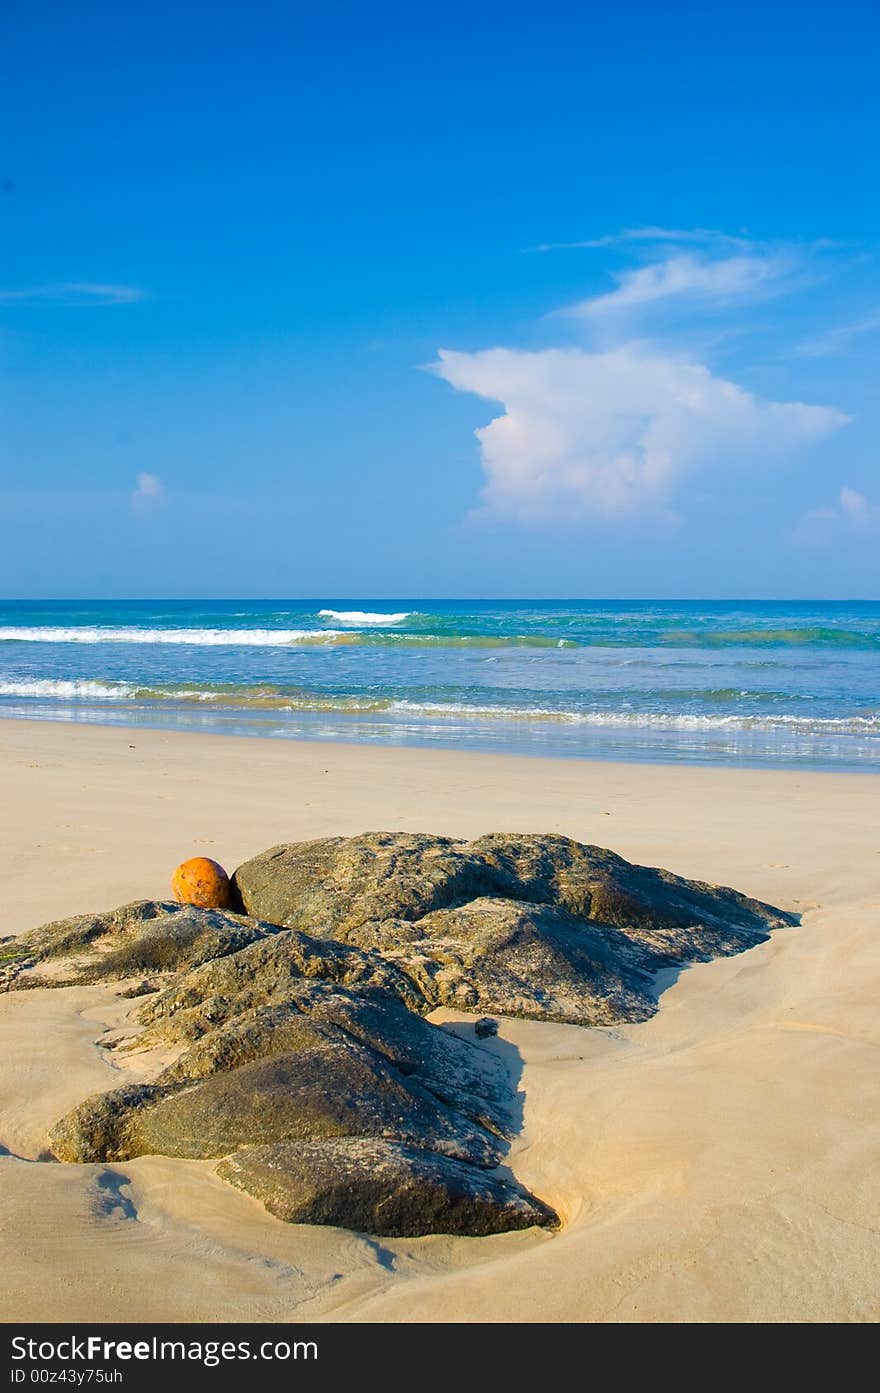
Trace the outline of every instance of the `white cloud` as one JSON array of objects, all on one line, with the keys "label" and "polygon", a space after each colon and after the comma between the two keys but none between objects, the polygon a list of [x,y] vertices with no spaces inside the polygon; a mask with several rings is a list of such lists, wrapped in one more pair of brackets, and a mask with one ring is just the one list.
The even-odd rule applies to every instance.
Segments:
[{"label": "white cloud", "polygon": [[792,258],[783,254],[747,254],[714,259],[689,253],[675,256],[615,275],[618,288],[605,294],[577,302],[555,313],[566,317],[594,319],[674,300],[718,305],[761,299],[778,289],[781,281],[792,274],[795,266]]},{"label": "white cloud", "polygon": [[839,499],[839,508],[841,515],[849,524],[857,529],[873,528],[880,524],[880,505],[871,504],[866,496],[848,487],[841,488]]},{"label": "white cloud", "polygon": [[814,357],[836,356],[845,352],[851,347],[853,340],[866,334],[880,332],[880,307],[860,319],[839,326],[802,342],[797,350],[801,356]]},{"label": "white cloud", "polygon": [[543,253],[560,250],[601,249],[629,244],[648,243],[684,244],[738,246],[748,246],[748,240],[741,237],[733,237],[712,229],[672,229],[655,226],[646,226],[639,228],[624,229],[619,232],[592,239],[540,244],[527,250],[532,252]]},{"label": "white cloud", "polygon": [[152,473],[142,472],[136,475],[136,486],[131,496],[132,506],[140,512],[159,505],[164,500],[165,492],[164,485],[160,477]]},{"label": "white cloud", "polygon": [[455,388],[503,404],[505,411],[477,432],[486,478],[483,497],[486,510],[528,522],[581,514],[612,514],[665,506],[677,483],[692,472],[761,462],[825,436],[849,419],[832,407],[764,401],[732,382],[715,376],[703,365],[633,344],[609,352],[590,353],[577,349],[553,349],[531,352],[502,348],[472,353],[441,350],[432,370]]},{"label": "white cloud", "polygon": [[59,283],[14,290],[0,290],[0,303],[53,303],[65,306],[78,307],[101,306],[134,303],[145,299],[144,292],[137,288],[125,285],[93,283]]},{"label": "white cloud", "polygon": [[849,487],[843,487],[840,492],[837,505],[810,510],[801,517],[796,532],[798,539],[812,545],[824,545],[839,540],[842,536],[873,535],[880,532],[880,504],[874,504],[863,494]]}]

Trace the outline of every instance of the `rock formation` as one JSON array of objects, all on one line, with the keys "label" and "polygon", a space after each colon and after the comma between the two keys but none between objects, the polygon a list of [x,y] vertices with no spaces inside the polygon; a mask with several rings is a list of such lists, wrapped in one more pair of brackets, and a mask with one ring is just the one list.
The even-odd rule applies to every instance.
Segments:
[{"label": "rock formation", "polygon": [[382,1236],[414,1236],[442,1232],[479,1236],[538,1225],[555,1226],[555,1214],[519,1187],[469,1165],[398,1142],[350,1137],[325,1141],[279,1144],[241,1149],[220,1164],[218,1174],[262,1201],[270,1213],[289,1222],[332,1223]]},{"label": "rock formation", "polygon": [[662,969],[735,953],[765,940],[770,930],[794,918],[733,890],[684,879],[666,871],[634,865],[612,852],[557,836],[492,834],[471,842],[412,834],[369,834],[352,838],[333,838],[275,847],[239,867],[232,879],[244,910],[258,918],[376,952],[402,970],[418,988],[428,1009],[441,1005],[588,1025],[645,1019],[656,1011],[655,974]]},{"label": "rock formation", "polygon": [[515,1087],[491,1042],[491,1022],[472,1041],[422,1019],[438,1005],[589,1025],[646,1019],[656,1008],[655,978],[659,970],[748,948],[794,917],[738,893],[629,863],[611,852],[555,836],[490,835],[471,842],[407,834],[370,834],[275,847],[238,868],[231,885],[242,913],[152,901],[54,923],[0,944],[0,990],[119,981],[135,1026],[101,1042],[110,1049],[172,1059],[158,1074],[86,1100],[56,1124],[49,1140],[58,1159],[76,1162],[120,1161],[148,1153],[219,1160],[218,1173],[290,1222],[336,1223],[383,1235],[437,1232],[483,1234],[556,1221],[550,1209],[497,1169],[517,1128]]}]

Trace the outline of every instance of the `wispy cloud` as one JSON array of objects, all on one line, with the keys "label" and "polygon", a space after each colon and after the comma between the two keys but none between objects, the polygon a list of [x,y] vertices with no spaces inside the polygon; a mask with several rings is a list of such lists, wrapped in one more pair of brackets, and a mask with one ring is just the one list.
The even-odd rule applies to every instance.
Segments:
[{"label": "wispy cloud", "polygon": [[812,357],[824,357],[837,356],[845,353],[853,346],[853,341],[865,335],[880,332],[880,308],[876,308],[867,315],[848,323],[839,325],[829,330],[801,342],[797,347],[797,351],[801,356]]},{"label": "wispy cloud", "polygon": [[713,375],[705,365],[629,344],[604,354],[558,348],[533,352],[504,348],[472,353],[441,351],[432,370],[455,388],[504,405],[504,412],[477,432],[486,479],[483,496],[486,511],[529,523],[588,514],[615,514],[666,507],[685,477],[696,472],[735,469],[743,458],[758,464],[813,442],[843,426],[849,418],[833,407],[762,400],[731,381]]},{"label": "wispy cloud", "polygon": [[797,539],[810,545],[827,545],[840,540],[842,536],[869,535],[873,537],[880,533],[880,504],[873,503],[863,494],[849,487],[842,487],[836,506],[813,509],[802,515],[796,530]]},{"label": "wispy cloud", "polygon": [[0,303],[49,303],[73,307],[105,306],[135,303],[147,298],[143,290],[131,286],[115,284],[67,282],[17,289],[0,289]]},{"label": "wispy cloud", "polygon": [[159,475],[147,472],[139,472],[136,477],[136,486],[131,496],[132,507],[137,511],[147,511],[158,506],[163,502],[165,495],[165,487]]},{"label": "wispy cloud", "polygon": [[797,264],[793,258],[782,253],[740,255],[718,258],[685,253],[614,275],[618,288],[604,294],[579,301],[556,312],[557,315],[583,319],[597,319],[645,308],[663,302],[681,301],[696,305],[724,306],[737,302],[754,302],[777,292],[796,270]]},{"label": "wispy cloud", "polygon": [[672,229],[655,226],[646,226],[639,228],[632,228],[590,239],[561,242],[542,243],[525,250],[534,253],[544,253],[569,250],[610,248],[630,244],[649,244],[653,243],[674,244],[712,245],[729,247],[745,247],[751,244],[746,237],[732,236],[713,229]]}]

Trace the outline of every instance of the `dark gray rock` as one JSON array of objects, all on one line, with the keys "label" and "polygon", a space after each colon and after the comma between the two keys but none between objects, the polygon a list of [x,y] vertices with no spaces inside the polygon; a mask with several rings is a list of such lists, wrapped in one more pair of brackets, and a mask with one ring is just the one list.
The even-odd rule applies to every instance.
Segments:
[{"label": "dark gray rock", "polygon": [[416,1077],[422,1086],[456,1110],[501,1137],[511,1136],[515,1124],[514,1087],[507,1070],[496,1055],[475,1047],[449,1030],[441,1029],[420,1018],[395,1001],[383,1000],[378,993],[367,995],[344,992],[322,995],[311,1007],[313,1018],[330,1021],[387,1059],[403,1075]]},{"label": "dark gray rock", "polygon": [[[50,1137],[56,1156],[67,1161],[119,1161],[147,1153],[222,1159],[221,1173],[290,1221],[340,1223],[378,1234],[485,1233],[556,1221],[549,1209],[494,1171],[518,1125],[516,1087],[499,1054],[422,1019],[436,1005],[590,1025],[643,1019],[655,1011],[658,970],[745,949],[796,918],[738,893],[629,863],[613,853],[554,836],[487,836],[470,843],[410,834],[369,834],[272,849],[240,868],[233,879],[247,914],[144,901],[102,915],[78,916],[0,943],[0,967],[7,989],[128,979],[137,1029],[103,1037],[105,1048],[125,1051],[171,1050],[172,1060],[152,1083],[135,1083],[86,1100],[56,1124]],[[495,1022],[484,1017],[474,1028],[478,1039],[495,1032]]]},{"label": "dark gray rock", "polygon": [[655,1011],[654,973],[665,962],[618,930],[578,919],[562,907],[488,898],[475,900],[458,908],[433,911],[414,925],[392,920],[379,925],[385,940],[384,955],[415,981],[430,1009],[444,1004],[465,1010],[592,1025],[644,1019]]},{"label": "dark gray rock", "polygon": [[159,901],[138,901],[104,913],[83,915],[56,921],[0,943],[8,943],[11,956],[0,989],[76,985],[102,980],[124,979],[144,972],[171,973],[219,958],[278,932],[278,925],[261,923],[232,912]]},{"label": "dark gray rock", "polygon": [[245,908],[261,919],[342,941],[381,955],[412,979],[428,1008],[445,1005],[589,1025],[644,1019],[656,1010],[655,977],[661,969],[740,951],[765,939],[771,929],[796,922],[795,917],[727,888],[687,880],[662,870],[635,865],[609,851],[553,835],[491,835],[469,842],[415,834],[372,833],[275,847],[239,867],[232,880]]},{"label": "dark gray rock", "polygon": [[[496,1134],[507,1135],[511,1124],[511,1083],[503,1064],[494,1056],[420,1018],[386,991],[367,988],[355,991],[326,981],[292,981],[256,1007],[252,990],[210,997],[177,1011],[174,997],[164,1003],[153,1001],[140,1014],[152,1024],[122,1048],[142,1050],[158,1043],[184,1044],[186,1048],[160,1076],[160,1082],[189,1082],[300,1046],[299,1041],[312,1041],[316,1035],[366,1046],[405,1077],[412,1076],[435,1096]],[[188,976],[204,982],[204,969],[185,975],[178,996],[182,993]]]},{"label": "dark gray rock", "polygon": [[104,1094],[93,1095],[67,1114],[51,1129],[49,1138],[52,1151],[59,1160],[80,1163],[125,1159],[140,1152],[134,1149],[130,1134],[130,1128],[140,1109],[165,1096],[169,1090],[158,1085],[131,1084]]},{"label": "dark gray rock", "polygon": [[381,989],[413,1009],[424,1009],[424,998],[406,973],[380,955],[296,931],[277,933],[270,938],[258,940],[236,953],[202,964],[176,978],[165,990],[152,997],[140,1011],[139,1018],[146,1026],[154,1023],[171,1038],[195,1038],[230,1015],[260,1005],[282,1002],[308,994],[311,986],[320,982],[361,990]]},{"label": "dark gray rock", "polygon": [[413,1079],[407,1080],[369,1050],[301,1022],[298,1041],[288,1028],[285,1043],[296,1048],[255,1059],[191,1085],[165,1081],[151,1086],[128,1087],[88,1100],[60,1121],[50,1134],[51,1149],[63,1160],[123,1160],[146,1154],[199,1158],[221,1157],[243,1145],[321,1137],[370,1136],[406,1140],[480,1166],[496,1165],[502,1153],[498,1138],[441,1102]]},{"label": "dark gray rock", "polygon": [[424,1149],[395,1142],[360,1138],[348,1138],[326,1141],[277,1144],[242,1149],[222,1162],[217,1172],[229,1182],[260,1200],[271,1213],[288,1222],[336,1225],[379,1236],[415,1236],[434,1233],[480,1236],[538,1225],[551,1228],[559,1224],[556,1214],[515,1183]]}]

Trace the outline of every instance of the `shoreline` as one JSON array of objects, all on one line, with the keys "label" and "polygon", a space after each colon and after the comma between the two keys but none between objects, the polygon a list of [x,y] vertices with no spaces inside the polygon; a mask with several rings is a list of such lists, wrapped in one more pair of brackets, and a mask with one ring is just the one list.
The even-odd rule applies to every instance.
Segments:
[{"label": "shoreline", "polygon": [[[724,881],[709,838],[692,815],[670,821],[661,808],[671,798],[682,810],[694,799],[715,802],[716,782],[748,803],[807,793],[847,805],[873,788],[865,774],[545,757],[350,742],[271,740],[256,737],[0,718],[0,753],[15,806],[18,885],[11,902],[30,905],[33,917],[3,930],[17,932],[53,918],[97,909],[138,897],[167,897],[172,867],[189,855],[206,854],[231,867],[277,841],[378,830],[377,815],[383,812],[382,830],[424,831],[471,837],[489,830],[560,832],[699,879]],[[47,850],[76,875],[68,887],[32,875]],[[129,801],[128,819],[138,826],[139,843],[121,848],[117,801]],[[782,892],[770,882],[750,891],[771,902]],[[78,826],[79,806],[88,807],[89,823]],[[688,855],[692,843],[701,847],[702,861]],[[93,887],[88,899],[77,893],[78,885]]]},{"label": "shoreline", "polygon": [[880,773],[880,698],[876,681],[880,634],[880,602],[394,600],[178,601],[52,601],[0,605],[0,718],[82,722],[138,730],[198,731],[289,741],[344,743],[653,764]]},{"label": "shoreline", "polygon": [[[807,762],[757,755],[746,759],[741,753],[714,757],[690,753],[684,748],[675,748],[665,755],[651,752],[647,745],[645,754],[623,753],[613,749],[582,754],[548,742],[546,746],[498,742],[494,744],[479,737],[463,739],[453,727],[448,734],[428,739],[421,735],[408,740],[384,735],[348,739],[304,732],[264,731],[246,728],[248,723],[256,725],[261,719],[253,715],[246,720],[229,719],[230,729],[206,729],[184,723],[156,720],[132,721],[48,714],[38,716],[7,714],[0,709],[0,727],[9,723],[42,726],[69,726],[186,737],[193,736],[231,740],[266,741],[271,743],[407,751],[433,751],[439,754],[487,756],[505,758],[668,768],[699,768],[707,770],[857,776],[880,774],[880,764],[861,763],[845,756],[837,760]],[[220,722],[227,719],[221,708],[219,716],[210,710],[207,718]],[[609,722],[601,728],[612,731],[629,729]],[[262,718],[265,725],[271,724],[269,716]]]},{"label": "shoreline", "polygon": [[880,1259],[876,1222],[876,997],[880,981],[880,844],[873,784],[856,774],[625,763],[197,734],[43,721],[0,720],[4,781],[2,934],[140,898],[168,898],[170,871],[188,854],[212,855],[229,869],[274,843],[381,828],[472,837],[491,830],[561,832],[693,878],[729,885],[802,915],[802,924],[741,955],[691,967],[666,988],[652,1020],[611,1030],[501,1019],[499,1041],[521,1059],[524,1125],[508,1159],[515,1176],[563,1215],[559,1234],[511,1233],[490,1239],[383,1240],[382,1245],[342,1230],[283,1225],[214,1176],[212,1164],[147,1157],[111,1166],[36,1165],[46,1127],[70,1105],[119,1079],[96,1040],[121,1004],[104,988],[0,996],[0,1224],[3,1260],[17,1279],[0,1306],[0,1319],[104,1319],[616,1321],[871,1320],[880,1316],[874,1278]]}]

